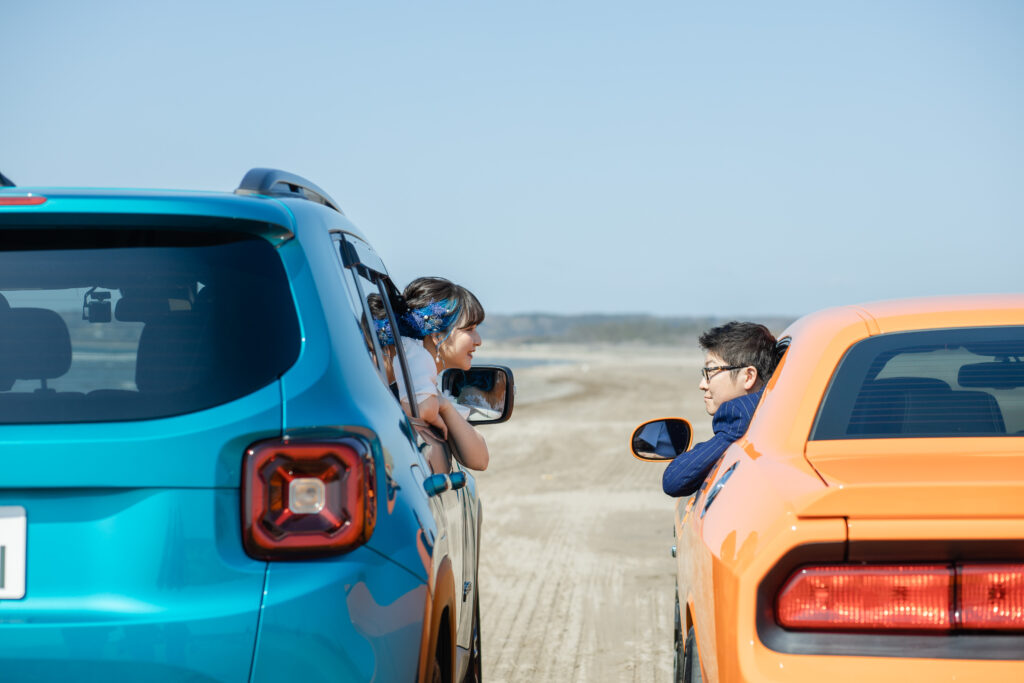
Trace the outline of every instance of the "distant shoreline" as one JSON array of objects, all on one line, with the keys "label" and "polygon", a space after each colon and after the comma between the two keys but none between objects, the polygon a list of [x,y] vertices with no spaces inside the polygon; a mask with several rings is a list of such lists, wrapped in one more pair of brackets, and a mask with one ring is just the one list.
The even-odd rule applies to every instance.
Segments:
[{"label": "distant shoreline", "polygon": [[[649,315],[601,314],[560,315],[541,313],[512,315],[504,314],[489,314],[479,328],[485,341],[513,342],[519,344],[603,344],[639,343],[659,345],[693,345],[699,334],[709,328],[738,318],[734,316],[724,317],[661,317]],[[766,325],[777,335],[795,320],[796,316],[764,316],[751,318]]]}]

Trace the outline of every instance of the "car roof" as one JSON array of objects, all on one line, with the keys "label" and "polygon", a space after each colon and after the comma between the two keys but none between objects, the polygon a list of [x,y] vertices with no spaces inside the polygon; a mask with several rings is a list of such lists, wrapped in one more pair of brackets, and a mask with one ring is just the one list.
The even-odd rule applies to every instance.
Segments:
[{"label": "car roof", "polygon": [[[236,219],[233,223],[215,223],[204,227],[208,229],[243,229],[277,242],[291,239],[297,226],[296,214],[332,218],[318,222],[362,236],[347,219],[338,204],[323,189],[301,176],[274,168],[253,168],[248,171],[234,192],[179,191],[173,190],[69,188],[15,186],[9,178],[0,174],[0,224],[16,224],[20,227],[44,226],[53,222],[28,217],[62,213],[66,225],[96,223],[78,218],[88,215],[152,215]],[[158,229],[160,225],[154,223],[151,227]],[[74,215],[77,220],[66,220]]]},{"label": "car roof", "polygon": [[852,324],[864,325],[868,335],[914,330],[999,325],[1024,325],[1024,293],[1006,294],[953,295],[887,300],[829,308],[804,316],[792,324],[783,335],[795,337],[799,335],[827,333]]},{"label": "car roof", "polygon": [[994,294],[990,295],[975,295],[945,296],[875,302],[862,305],[858,307],[872,317],[878,325],[880,333],[911,329],[939,327],[968,327],[980,325],[1024,324],[1024,294]]}]

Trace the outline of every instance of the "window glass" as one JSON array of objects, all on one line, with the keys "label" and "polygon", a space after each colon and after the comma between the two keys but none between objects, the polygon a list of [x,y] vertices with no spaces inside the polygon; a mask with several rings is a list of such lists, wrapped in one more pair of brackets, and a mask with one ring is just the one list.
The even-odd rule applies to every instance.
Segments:
[{"label": "window glass", "polygon": [[0,423],[34,423],[111,421],[160,417],[196,411],[242,397],[271,382],[296,361],[301,337],[287,277],[273,245],[260,238],[237,232],[127,229],[50,229],[0,230]]},{"label": "window glass", "polygon": [[839,365],[827,391],[812,432],[811,440],[878,438],[1024,435],[1024,326],[949,329],[879,335],[858,343],[849,350]]},{"label": "window glass", "polygon": [[[353,313],[362,327],[365,327],[364,322],[364,310],[361,304],[354,278],[355,274],[352,270],[344,267],[340,251],[342,243],[342,235],[333,233],[332,237],[335,251],[339,264],[342,268],[345,287]],[[364,278],[362,284],[365,291],[368,286],[373,288],[367,291],[375,291],[375,286]],[[364,332],[368,331],[364,328]]]},{"label": "window glass", "polygon": [[[377,369],[380,377],[385,384],[389,384],[395,380],[395,371],[397,363],[392,364],[392,355],[381,344],[376,325],[371,318],[384,315],[380,302],[380,287],[357,268],[347,268],[342,266],[343,276],[353,313],[363,333],[365,345],[371,361]],[[333,235],[335,247],[341,263],[340,251],[343,239],[341,235]],[[369,249],[368,245],[363,243],[363,249]],[[382,355],[378,360],[378,349]],[[348,235],[347,239],[355,239]]]}]

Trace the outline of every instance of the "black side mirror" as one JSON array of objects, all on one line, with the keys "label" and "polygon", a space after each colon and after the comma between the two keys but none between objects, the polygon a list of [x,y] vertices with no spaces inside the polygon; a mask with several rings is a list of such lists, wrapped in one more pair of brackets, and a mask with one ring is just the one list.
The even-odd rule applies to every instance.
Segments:
[{"label": "black side mirror", "polygon": [[690,424],[687,420],[679,418],[665,418],[647,422],[641,425],[634,431],[631,441],[631,449],[635,457],[647,461],[664,461],[673,459],[688,450],[692,439],[692,429]]},{"label": "black side mirror", "polygon": [[504,422],[510,418],[513,408],[515,391],[513,373],[507,366],[474,366],[470,370],[450,369],[443,371],[441,378],[441,389],[452,397],[457,405],[469,409],[468,421],[472,424],[487,424]]}]

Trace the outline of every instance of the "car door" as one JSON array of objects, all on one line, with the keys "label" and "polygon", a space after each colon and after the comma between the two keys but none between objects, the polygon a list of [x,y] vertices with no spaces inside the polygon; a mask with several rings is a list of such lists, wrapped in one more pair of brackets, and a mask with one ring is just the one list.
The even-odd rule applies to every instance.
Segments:
[{"label": "car door", "polygon": [[448,485],[431,499],[436,507],[440,537],[437,544],[445,545],[450,558],[455,592],[456,641],[459,646],[466,647],[471,629],[471,610],[465,609],[465,582],[473,578],[473,572],[467,573],[467,564],[471,561],[465,547],[470,530],[466,527],[465,503],[467,486],[459,486],[460,477],[451,476],[460,471],[460,467],[452,456],[450,445],[442,439],[435,429],[421,420],[413,419],[413,424],[422,445],[421,450],[429,465],[431,474],[445,477]]},{"label": "car door", "polygon": [[690,609],[702,668],[711,680],[717,680],[717,660],[715,654],[716,625],[715,594],[712,551],[704,543],[703,530],[706,513],[715,499],[711,496],[723,473],[720,461],[711,471],[698,491],[688,499],[679,501],[677,505],[677,577],[682,623],[687,624],[686,609]]},{"label": "car door", "polygon": [[[475,514],[472,527],[467,527],[466,505],[476,503],[475,497],[463,483],[469,479],[451,476],[461,470],[452,456],[451,446],[435,428],[414,414],[408,418],[415,434],[421,461],[417,469],[421,474],[438,531],[434,544],[433,560],[435,574],[446,557],[450,562],[453,581],[456,639],[460,647],[467,647],[472,633],[472,610],[464,609],[467,575],[472,583],[475,578]],[[388,349],[381,346],[372,317],[370,298],[377,295],[393,317],[396,290],[379,258],[367,242],[349,233],[336,233],[334,238],[345,267],[348,289],[353,298],[353,308],[359,311],[368,349],[383,379],[388,383],[410,382],[406,385],[409,396],[413,394],[401,344]],[[467,542],[472,550],[471,554],[466,552]],[[467,574],[467,564],[473,570]]]},{"label": "car door", "polygon": [[462,536],[461,542],[462,572],[457,599],[460,603],[460,617],[456,643],[461,647],[470,648],[472,638],[474,605],[477,589],[478,539],[478,502],[474,481],[470,471],[453,459],[453,470],[465,475],[466,484],[454,491],[456,502],[453,512],[459,517],[459,523]]}]

